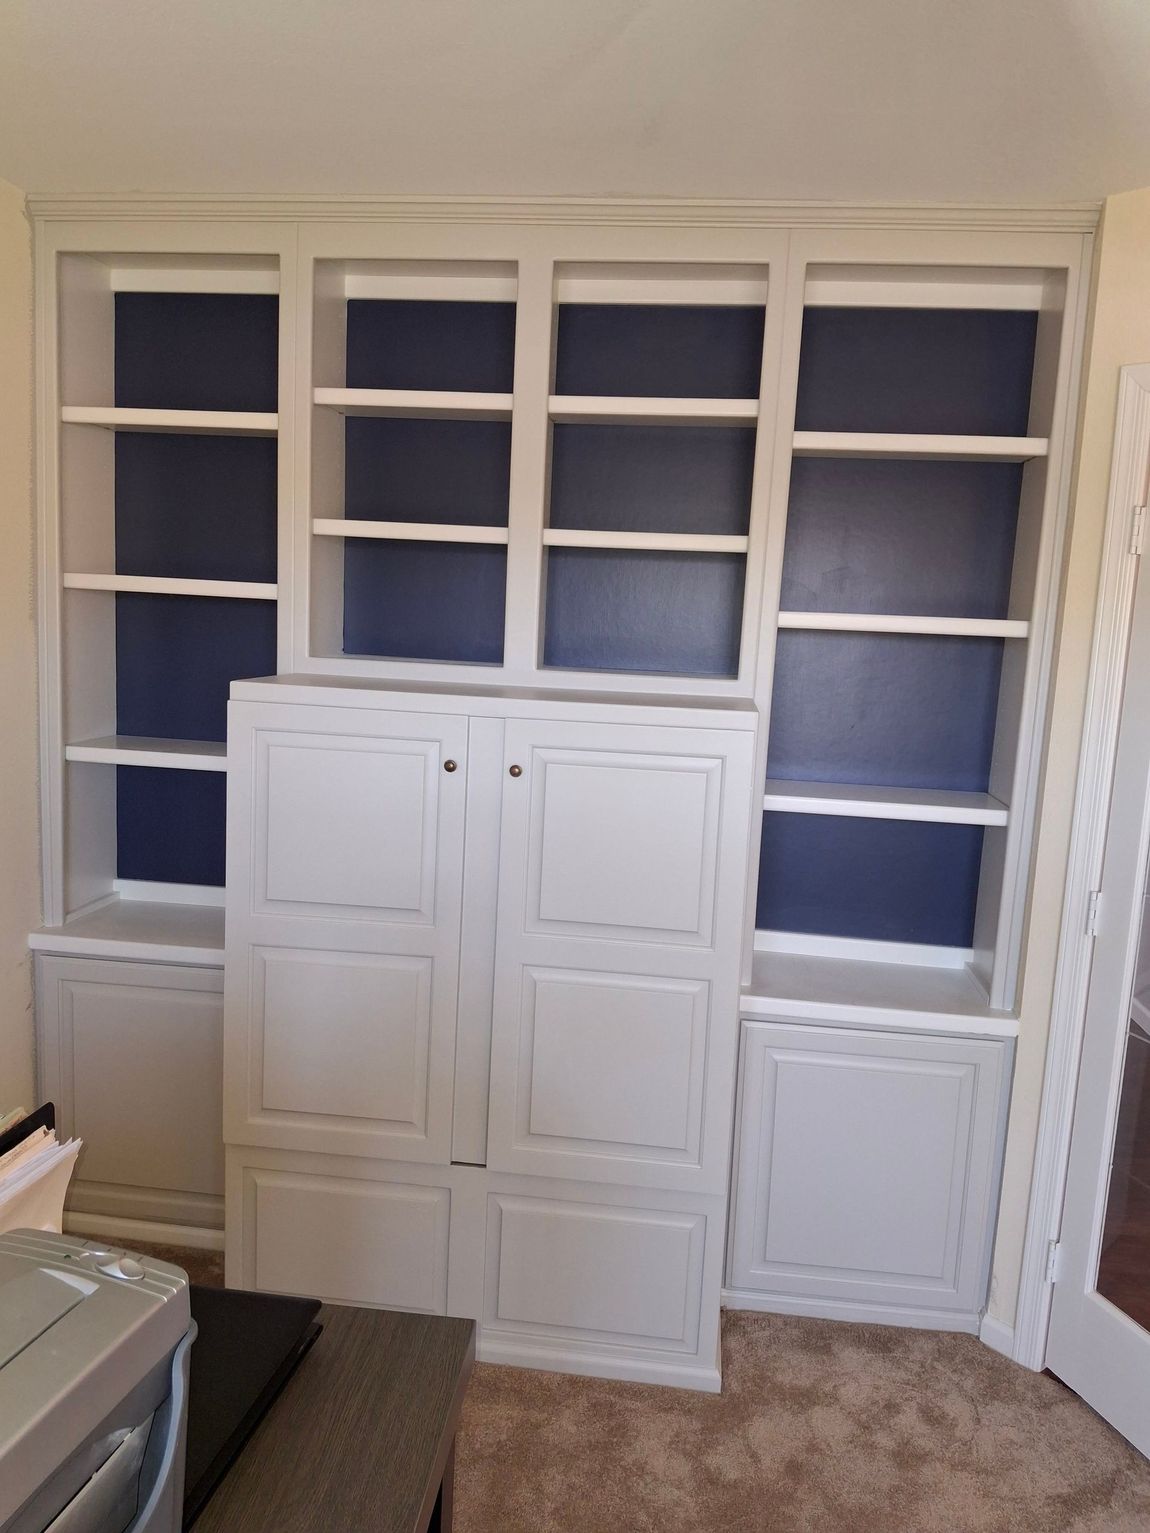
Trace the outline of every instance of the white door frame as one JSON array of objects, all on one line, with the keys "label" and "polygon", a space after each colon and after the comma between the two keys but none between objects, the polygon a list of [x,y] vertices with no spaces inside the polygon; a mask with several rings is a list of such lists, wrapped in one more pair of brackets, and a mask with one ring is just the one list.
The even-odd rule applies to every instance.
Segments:
[{"label": "white door frame", "polygon": [[1088,932],[1091,895],[1099,889],[1122,707],[1127,649],[1139,562],[1134,552],[1135,507],[1143,503],[1150,450],[1150,363],[1121,368],[1113,456],[1083,736],[1080,758],[1033,1175],[1014,1334],[1013,1358],[1036,1371],[1044,1368],[1053,1290],[1050,1255],[1060,1232],[1094,940]]}]

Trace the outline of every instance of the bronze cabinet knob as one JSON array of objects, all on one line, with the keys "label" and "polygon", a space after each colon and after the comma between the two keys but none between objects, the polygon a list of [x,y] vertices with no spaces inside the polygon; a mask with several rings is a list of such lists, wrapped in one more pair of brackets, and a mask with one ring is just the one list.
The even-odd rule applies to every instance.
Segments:
[{"label": "bronze cabinet knob", "polygon": [[448,773],[454,773],[457,769],[457,764],[455,760],[451,759],[444,760],[443,767],[444,771]]},{"label": "bronze cabinet knob", "polygon": [[509,768],[509,775],[514,778],[519,778],[522,774],[523,769],[519,764],[512,764]]}]

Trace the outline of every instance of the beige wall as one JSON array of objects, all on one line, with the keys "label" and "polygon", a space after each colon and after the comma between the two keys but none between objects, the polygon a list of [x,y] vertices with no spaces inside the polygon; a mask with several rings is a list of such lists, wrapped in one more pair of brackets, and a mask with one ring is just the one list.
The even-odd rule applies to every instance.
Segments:
[{"label": "beige wall", "polygon": [[26,935],[39,919],[39,878],[31,423],[32,401],[32,283],[29,227],[24,216],[22,192],[0,180],[0,422],[0,664],[0,1036],[0,1110],[15,1104],[33,1105],[31,979]]},{"label": "beige wall", "polygon": [[1045,1060],[1067,854],[1089,665],[1114,433],[1119,368],[1123,365],[1150,362],[1150,193],[1150,189],[1114,196],[1106,201],[1097,251],[1091,324],[1085,364],[1085,388],[1058,652],[1051,732],[1022,999],[1022,1014],[989,1313],[1009,1326],[1015,1314]]}]

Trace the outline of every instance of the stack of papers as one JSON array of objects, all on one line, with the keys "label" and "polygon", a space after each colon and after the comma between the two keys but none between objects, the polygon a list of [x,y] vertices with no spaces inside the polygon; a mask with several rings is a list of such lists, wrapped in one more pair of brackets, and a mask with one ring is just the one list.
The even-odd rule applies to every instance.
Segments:
[{"label": "stack of papers", "polygon": [[[53,1129],[38,1127],[0,1157],[0,1233],[20,1229],[61,1232],[64,1201],[82,1141],[75,1139],[60,1143]],[[0,1134],[16,1127],[26,1114],[19,1108],[0,1117]]]}]

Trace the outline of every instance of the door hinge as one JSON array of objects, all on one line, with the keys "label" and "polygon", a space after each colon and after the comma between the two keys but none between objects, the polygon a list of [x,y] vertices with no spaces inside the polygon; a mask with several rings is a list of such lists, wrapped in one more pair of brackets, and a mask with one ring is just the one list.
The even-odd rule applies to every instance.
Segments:
[{"label": "door hinge", "polygon": [[1090,938],[1098,936],[1101,899],[1101,890],[1094,890],[1089,893],[1085,925],[1085,935]]},{"label": "door hinge", "polygon": [[1131,554],[1139,558],[1144,553],[1146,526],[1146,516],[1147,508],[1144,504],[1133,507],[1133,516],[1131,540]]},{"label": "door hinge", "polygon": [[1046,1271],[1046,1281],[1051,1284],[1056,1284],[1060,1279],[1061,1255],[1061,1242],[1052,1238],[1048,1243]]}]

